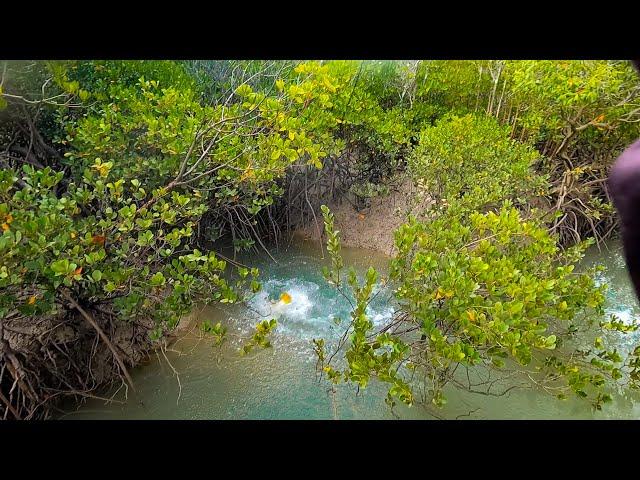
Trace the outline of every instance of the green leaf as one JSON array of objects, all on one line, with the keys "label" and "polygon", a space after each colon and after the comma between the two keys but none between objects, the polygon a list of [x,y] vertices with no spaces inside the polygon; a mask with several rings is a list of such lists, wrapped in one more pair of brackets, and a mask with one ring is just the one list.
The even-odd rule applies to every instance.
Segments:
[{"label": "green leaf", "polygon": [[150,279],[150,284],[155,287],[164,285],[166,282],[166,280],[162,272],[156,272]]},{"label": "green leaf", "polygon": [[51,269],[55,274],[57,276],[65,275],[69,272],[70,268],[70,264],[68,259],[61,259],[51,263]]},{"label": "green leaf", "polygon": [[556,345],[557,338],[556,335],[549,335],[545,340],[545,347],[548,349],[555,349]]}]

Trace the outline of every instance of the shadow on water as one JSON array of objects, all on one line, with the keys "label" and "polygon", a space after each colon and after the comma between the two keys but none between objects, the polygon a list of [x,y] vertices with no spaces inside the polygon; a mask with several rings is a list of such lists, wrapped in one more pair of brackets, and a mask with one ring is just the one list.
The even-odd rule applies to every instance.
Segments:
[{"label": "shadow on water", "polygon": [[[249,308],[236,306],[228,308],[208,307],[193,313],[197,320],[223,321],[228,327],[230,340],[220,349],[214,348],[210,339],[203,338],[194,327],[171,347],[166,360],[160,352],[131,373],[139,393],[130,395],[124,404],[106,404],[98,400],[90,400],[80,407],[69,409],[63,419],[395,419],[385,403],[386,389],[376,381],[357,395],[353,387],[341,386],[332,394],[326,381],[317,379],[311,339],[321,337],[335,342],[342,332],[338,317],[345,324],[349,317],[349,302],[337,294],[324,280],[320,272],[321,265],[329,260],[320,258],[318,245],[298,241],[287,250],[275,254],[277,264],[263,258],[253,259],[252,266],[260,266],[263,290],[249,302]],[[451,390],[447,391],[448,403],[437,415],[443,418],[510,419],[539,419],[640,418],[640,407],[634,407],[629,398],[618,397],[601,412],[594,412],[588,404],[574,400],[561,401],[537,391],[513,391],[501,398]],[[619,245],[614,242],[601,252],[591,249],[584,261],[585,266],[602,262],[608,269],[598,279],[609,284],[607,310],[627,322],[638,316],[639,309],[624,266]],[[238,349],[257,321],[265,318],[278,318],[278,326],[272,340],[273,348],[259,351],[246,357],[239,357]],[[353,265],[362,273],[370,264],[384,272],[388,258],[383,255],[367,250],[344,248],[345,265]],[[370,318],[380,326],[393,314],[392,294],[382,286],[369,307]],[[421,407],[400,407],[396,413],[403,419],[433,419],[432,415]],[[283,292],[291,294],[291,303],[285,304],[277,301]],[[639,336],[630,334],[620,341],[630,346]],[[123,391],[114,397],[123,400]],[[179,382],[172,370],[179,372]]]}]

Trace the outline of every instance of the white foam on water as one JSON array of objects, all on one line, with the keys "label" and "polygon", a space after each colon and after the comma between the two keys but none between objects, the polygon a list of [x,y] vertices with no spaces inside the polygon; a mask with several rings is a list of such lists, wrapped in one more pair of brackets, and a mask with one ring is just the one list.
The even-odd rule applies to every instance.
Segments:
[{"label": "white foam on water", "polygon": [[[341,335],[348,322],[351,308],[349,303],[338,292],[327,286],[304,280],[296,279],[282,279],[272,278],[263,283],[263,289],[250,301],[249,305],[259,316],[258,320],[274,318],[279,322],[275,332],[291,337],[307,340],[320,337],[329,338]],[[376,327],[384,325],[393,315],[394,309],[387,305],[382,308],[369,305],[366,312]],[[287,304],[278,298],[284,293],[290,294],[291,302]],[[337,316],[343,321],[337,326],[335,322]]]},{"label": "white foam on water", "polygon": [[610,310],[608,313],[615,315],[616,317],[626,325],[631,325],[636,323],[636,317],[631,309],[626,309],[622,310]]},{"label": "white foam on water", "polygon": [[[263,317],[279,318],[284,315],[290,318],[297,319],[302,319],[307,316],[313,305],[309,298],[313,291],[319,288],[317,285],[307,282],[306,285],[292,285],[291,282],[284,282],[276,280],[269,280],[263,285],[263,289],[251,300],[250,305],[253,308]],[[275,300],[283,293],[288,293],[292,300],[288,304],[280,300]]]},{"label": "white foam on water", "polygon": [[381,327],[385,325],[393,316],[395,312],[395,308],[391,306],[379,311],[374,310],[369,306],[366,312],[370,319],[373,323],[375,327]]}]

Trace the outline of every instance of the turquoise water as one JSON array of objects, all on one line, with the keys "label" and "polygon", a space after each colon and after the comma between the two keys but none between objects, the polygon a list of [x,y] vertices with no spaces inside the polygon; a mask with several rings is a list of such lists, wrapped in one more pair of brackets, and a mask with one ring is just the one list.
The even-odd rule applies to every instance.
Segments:
[{"label": "turquoise water", "polygon": [[[328,259],[320,259],[320,250],[316,244],[299,243],[275,255],[277,262],[260,260],[264,290],[250,301],[248,307],[206,308],[193,313],[198,320],[223,321],[229,328],[229,341],[220,349],[214,348],[210,339],[201,336],[195,327],[172,346],[165,356],[159,353],[132,372],[138,392],[125,398],[122,390],[114,398],[125,403],[112,405],[93,399],[62,416],[69,419],[393,419],[472,418],[481,419],[640,418],[640,408],[633,405],[631,397],[619,396],[604,412],[594,412],[588,404],[575,400],[561,401],[535,390],[513,391],[502,397],[487,396],[449,389],[447,406],[440,410],[428,410],[421,407],[399,407],[393,414],[384,402],[386,389],[376,381],[359,394],[353,387],[341,386],[333,393],[326,381],[317,377],[311,339],[321,337],[336,342],[343,331],[338,318],[345,324],[349,317],[350,303],[323,280],[319,267]],[[618,245],[612,242],[607,250],[589,252],[583,264],[604,263],[609,269],[598,279],[610,284],[607,309],[625,321],[633,321],[639,314],[638,306],[627,276]],[[278,325],[272,339],[273,348],[259,351],[246,357],[238,356],[238,348],[249,335],[256,321],[277,317]],[[391,318],[394,309],[389,289],[379,287],[369,307],[369,315],[376,325],[382,325]],[[344,249],[345,263],[363,271],[371,264],[383,271],[387,258],[375,252],[357,249]],[[623,349],[640,340],[637,333],[616,339]],[[282,292],[291,294],[291,304],[277,302]]]}]

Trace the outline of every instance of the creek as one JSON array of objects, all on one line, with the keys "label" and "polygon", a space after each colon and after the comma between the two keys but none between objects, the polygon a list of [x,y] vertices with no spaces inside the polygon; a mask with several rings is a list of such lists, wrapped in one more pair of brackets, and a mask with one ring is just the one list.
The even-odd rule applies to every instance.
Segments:
[{"label": "creek", "polygon": [[[350,307],[348,300],[338,294],[322,277],[321,266],[328,263],[328,258],[322,258],[319,244],[298,241],[274,254],[277,264],[261,256],[243,259],[248,265],[260,267],[263,290],[245,306],[206,307],[193,312],[193,326],[173,344],[164,356],[160,353],[151,356],[149,360],[131,371],[138,393],[129,392],[125,400],[123,388],[113,397],[125,403],[109,403],[92,399],[79,406],[68,407],[62,419],[395,419],[434,419],[432,413],[420,406],[395,408],[395,416],[384,402],[386,386],[374,380],[364,391],[356,392],[355,387],[342,385],[332,393],[326,381],[317,378],[311,339],[322,337],[333,343],[338,340],[349,317]],[[571,398],[563,401],[535,389],[513,390],[504,396],[497,397],[464,392],[451,388],[445,391],[449,403],[436,414],[442,418],[503,419],[571,419],[640,418],[640,399],[634,394],[617,395],[602,411],[596,411],[586,402]],[[611,242],[601,249],[591,248],[582,262],[585,267],[599,263],[607,267],[597,280],[609,284],[606,309],[627,323],[633,321],[640,313],[624,264],[619,243]],[[273,347],[241,357],[237,351],[260,319],[277,318],[278,326],[271,338]],[[344,264],[353,266],[362,274],[370,264],[384,272],[389,257],[370,250],[343,248]],[[382,325],[394,314],[393,297],[389,289],[380,286],[367,311],[375,325]],[[228,327],[228,339],[221,348],[213,347],[211,338],[202,335],[194,324],[201,320],[220,321]],[[615,336],[621,351],[640,341],[640,332]],[[292,300],[287,304],[278,300],[285,291]]]}]

